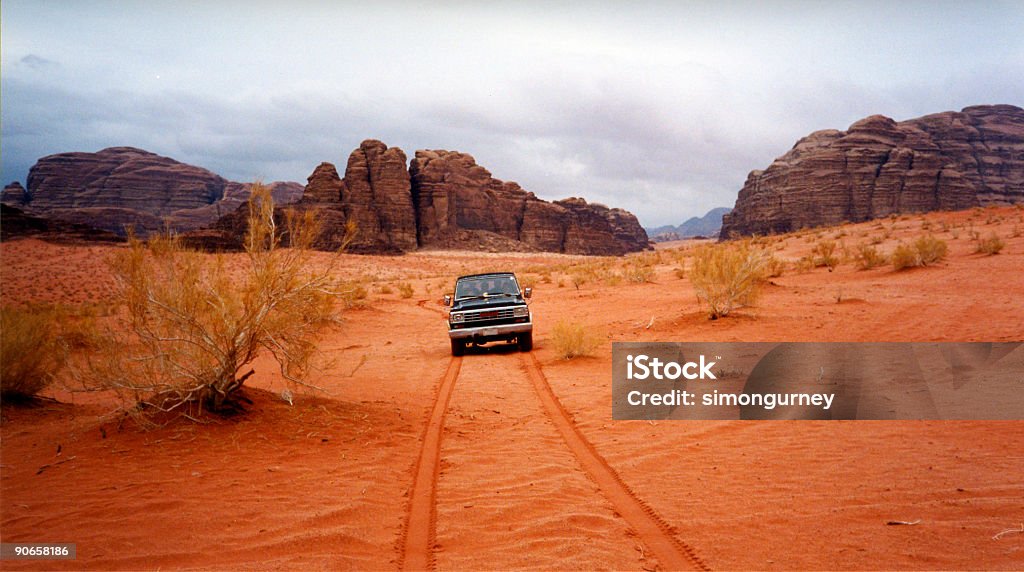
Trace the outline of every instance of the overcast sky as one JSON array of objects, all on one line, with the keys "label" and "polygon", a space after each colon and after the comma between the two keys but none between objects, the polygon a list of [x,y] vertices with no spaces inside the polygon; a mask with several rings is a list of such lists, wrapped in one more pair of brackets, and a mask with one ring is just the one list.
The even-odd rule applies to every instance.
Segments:
[{"label": "overcast sky", "polygon": [[470,153],[497,178],[515,181],[546,200],[577,196],[633,211],[645,226],[674,224],[718,206],[732,206],[749,170],[765,168],[803,136],[818,129],[843,129],[864,116],[880,113],[900,120],[977,104],[1006,103],[1024,106],[1024,8],[1023,2],[628,2],[436,2],[221,1],[169,2],[4,0],[0,8],[2,182],[25,181],[29,167],[43,155],[125,145],[139,147],[211,170],[231,180],[304,180],[322,160],[344,167],[348,155],[363,139],[375,138],[403,149],[411,159],[416,149],[452,149]]}]

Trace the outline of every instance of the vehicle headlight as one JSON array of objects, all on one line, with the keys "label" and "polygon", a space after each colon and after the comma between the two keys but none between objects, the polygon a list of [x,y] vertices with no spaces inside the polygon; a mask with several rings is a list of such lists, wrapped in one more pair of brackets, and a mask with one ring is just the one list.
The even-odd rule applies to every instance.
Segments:
[{"label": "vehicle headlight", "polygon": [[450,316],[450,321],[453,323],[462,323],[464,320],[464,313],[451,313]]},{"label": "vehicle headlight", "polygon": [[526,317],[530,314],[527,306],[516,306],[513,311],[513,317]]}]

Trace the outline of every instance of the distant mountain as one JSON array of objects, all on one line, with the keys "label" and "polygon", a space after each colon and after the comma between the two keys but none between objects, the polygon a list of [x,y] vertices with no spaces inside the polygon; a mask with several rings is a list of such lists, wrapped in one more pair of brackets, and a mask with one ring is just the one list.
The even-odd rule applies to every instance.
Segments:
[{"label": "distant mountain", "polygon": [[723,216],[733,210],[726,207],[719,207],[711,210],[702,217],[693,217],[678,226],[668,225],[645,230],[654,242],[661,242],[699,236],[711,237],[717,236],[721,228]]},{"label": "distant mountain", "polygon": [[[126,226],[132,226],[137,233],[144,236],[168,226],[175,231],[186,231],[208,226],[246,201],[250,184],[229,181],[205,169],[187,164],[140,149],[129,147],[112,147],[93,153],[63,153],[40,158],[29,172],[27,189],[16,183],[6,186],[0,196],[0,202],[24,211],[26,215],[81,224],[124,235]],[[297,201],[301,196],[304,187],[298,183],[269,183],[276,201],[283,204]]]}]

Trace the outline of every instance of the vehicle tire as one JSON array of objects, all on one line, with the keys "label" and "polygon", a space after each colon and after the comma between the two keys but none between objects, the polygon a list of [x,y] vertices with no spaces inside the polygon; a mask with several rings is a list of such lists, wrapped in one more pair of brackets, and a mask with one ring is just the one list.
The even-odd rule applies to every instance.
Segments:
[{"label": "vehicle tire", "polygon": [[519,351],[523,352],[527,352],[532,350],[533,343],[532,340],[532,331],[524,334],[520,334],[517,338],[517,343]]},{"label": "vehicle tire", "polygon": [[465,350],[465,344],[463,340],[457,339],[451,339],[451,354],[456,357],[464,355]]}]

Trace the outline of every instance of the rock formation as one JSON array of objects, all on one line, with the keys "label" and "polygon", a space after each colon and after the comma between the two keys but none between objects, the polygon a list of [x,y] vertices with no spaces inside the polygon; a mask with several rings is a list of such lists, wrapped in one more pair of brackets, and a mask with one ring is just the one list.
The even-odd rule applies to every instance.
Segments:
[{"label": "rock formation", "polygon": [[[366,140],[350,155],[343,178],[332,163],[322,162],[309,177],[302,199],[292,206],[300,210],[315,209],[325,235],[318,246],[329,249],[340,247],[348,222],[356,223],[357,235],[348,248],[350,252],[395,254],[422,248],[497,251],[543,251],[603,255],[617,255],[650,247],[646,235],[633,215],[620,209],[611,209],[576,198],[553,202],[544,201],[513,183],[495,179],[468,154],[451,151],[418,151],[407,170],[405,153],[375,140]],[[195,232],[190,240],[209,248],[237,248],[245,232],[246,216],[243,208],[219,221],[215,228],[221,233]]]},{"label": "rock formation", "polygon": [[37,217],[27,214],[22,210],[5,202],[0,205],[0,240],[5,241],[25,237],[34,237],[53,242],[68,243],[99,242],[125,242],[124,238],[113,233],[97,229],[88,225]]},{"label": "rock formation", "polygon": [[421,247],[462,248],[476,248],[475,242],[485,242],[491,234],[521,243],[529,249],[564,253],[617,255],[648,248],[647,236],[633,215],[620,209],[611,209],[576,198],[549,203],[524,190],[517,183],[497,180],[470,155],[453,151],[417,151],[410,167],[413,199],[416,207],[418,242]]},{"label": "rock formation", "polygon": [[[349,224],[356,225],[356,238],[347,246],[350,252],[396,254],[422,248],[451,248],[500,251],[544,251],[599,255],[617,255],[650,248],[646,234],[633,214],[575,198],[547,203],[514,183],[497,180],[468,154],[451,151],[418,151],[410,165],[403,150],[368,139],[349,155],[343,177],[333,164],[325,162],[316,167],[304,188],[295,183],[272,183],[275,201],[303,211],[314,211],[324,234],[316,246],[332,250],[343,244]],[[144,235],[168,224],[193,245],[215,250],[241,248],[246,229],[248,185],[230,182],[208,171],[137,149],[119,146],[94,153],[67,153],[41,158],[30,171],[27,191],[11,184],[3,193],[4,202],[37,216],[89,224],[97,228],[122,233],[128,224]]]},{"label": "rock formation", "polygon": [[[249,185],[228,181],[205,169],[189,165],[139,149],[128,147],[113,147],[94,153],[62,153],[42,158],[30,169],[27,188],[20,203],[16,201],[18,191],[10,186],[3,191],[2,202],[21,208],[33,215],[89,225],[103,230],[124,233],[126,225],[132,225],[142,235],[159,230],[168,225],[173,229],[181,231],[207,226],[225,214],[233,211],[248,197]],[[296,183],[272,183],[275,197],[280,202],[296,201],[303,187]]]},{"label": "rock formation", "polygon": [[765,171],[752,171],[739,193],[734,210],[723,219],[722,237],[787,232],[801,228],[868,220],[896,213],[950,210],[1000,204],[1024,203],[1024,109],[1009,105],[971,106],[959,112],[944,112],[900,122],[877,114],[856,122],[847,131],[827,130],[815,132],[797,142],[789,152],[775,160]]},{"label": "rock formation", "polygon": [[22,206],[27,200],[27,195],[26,191],[20,182],[15,181],[6,186],[0,194],[0,203],[18,207]]}]

